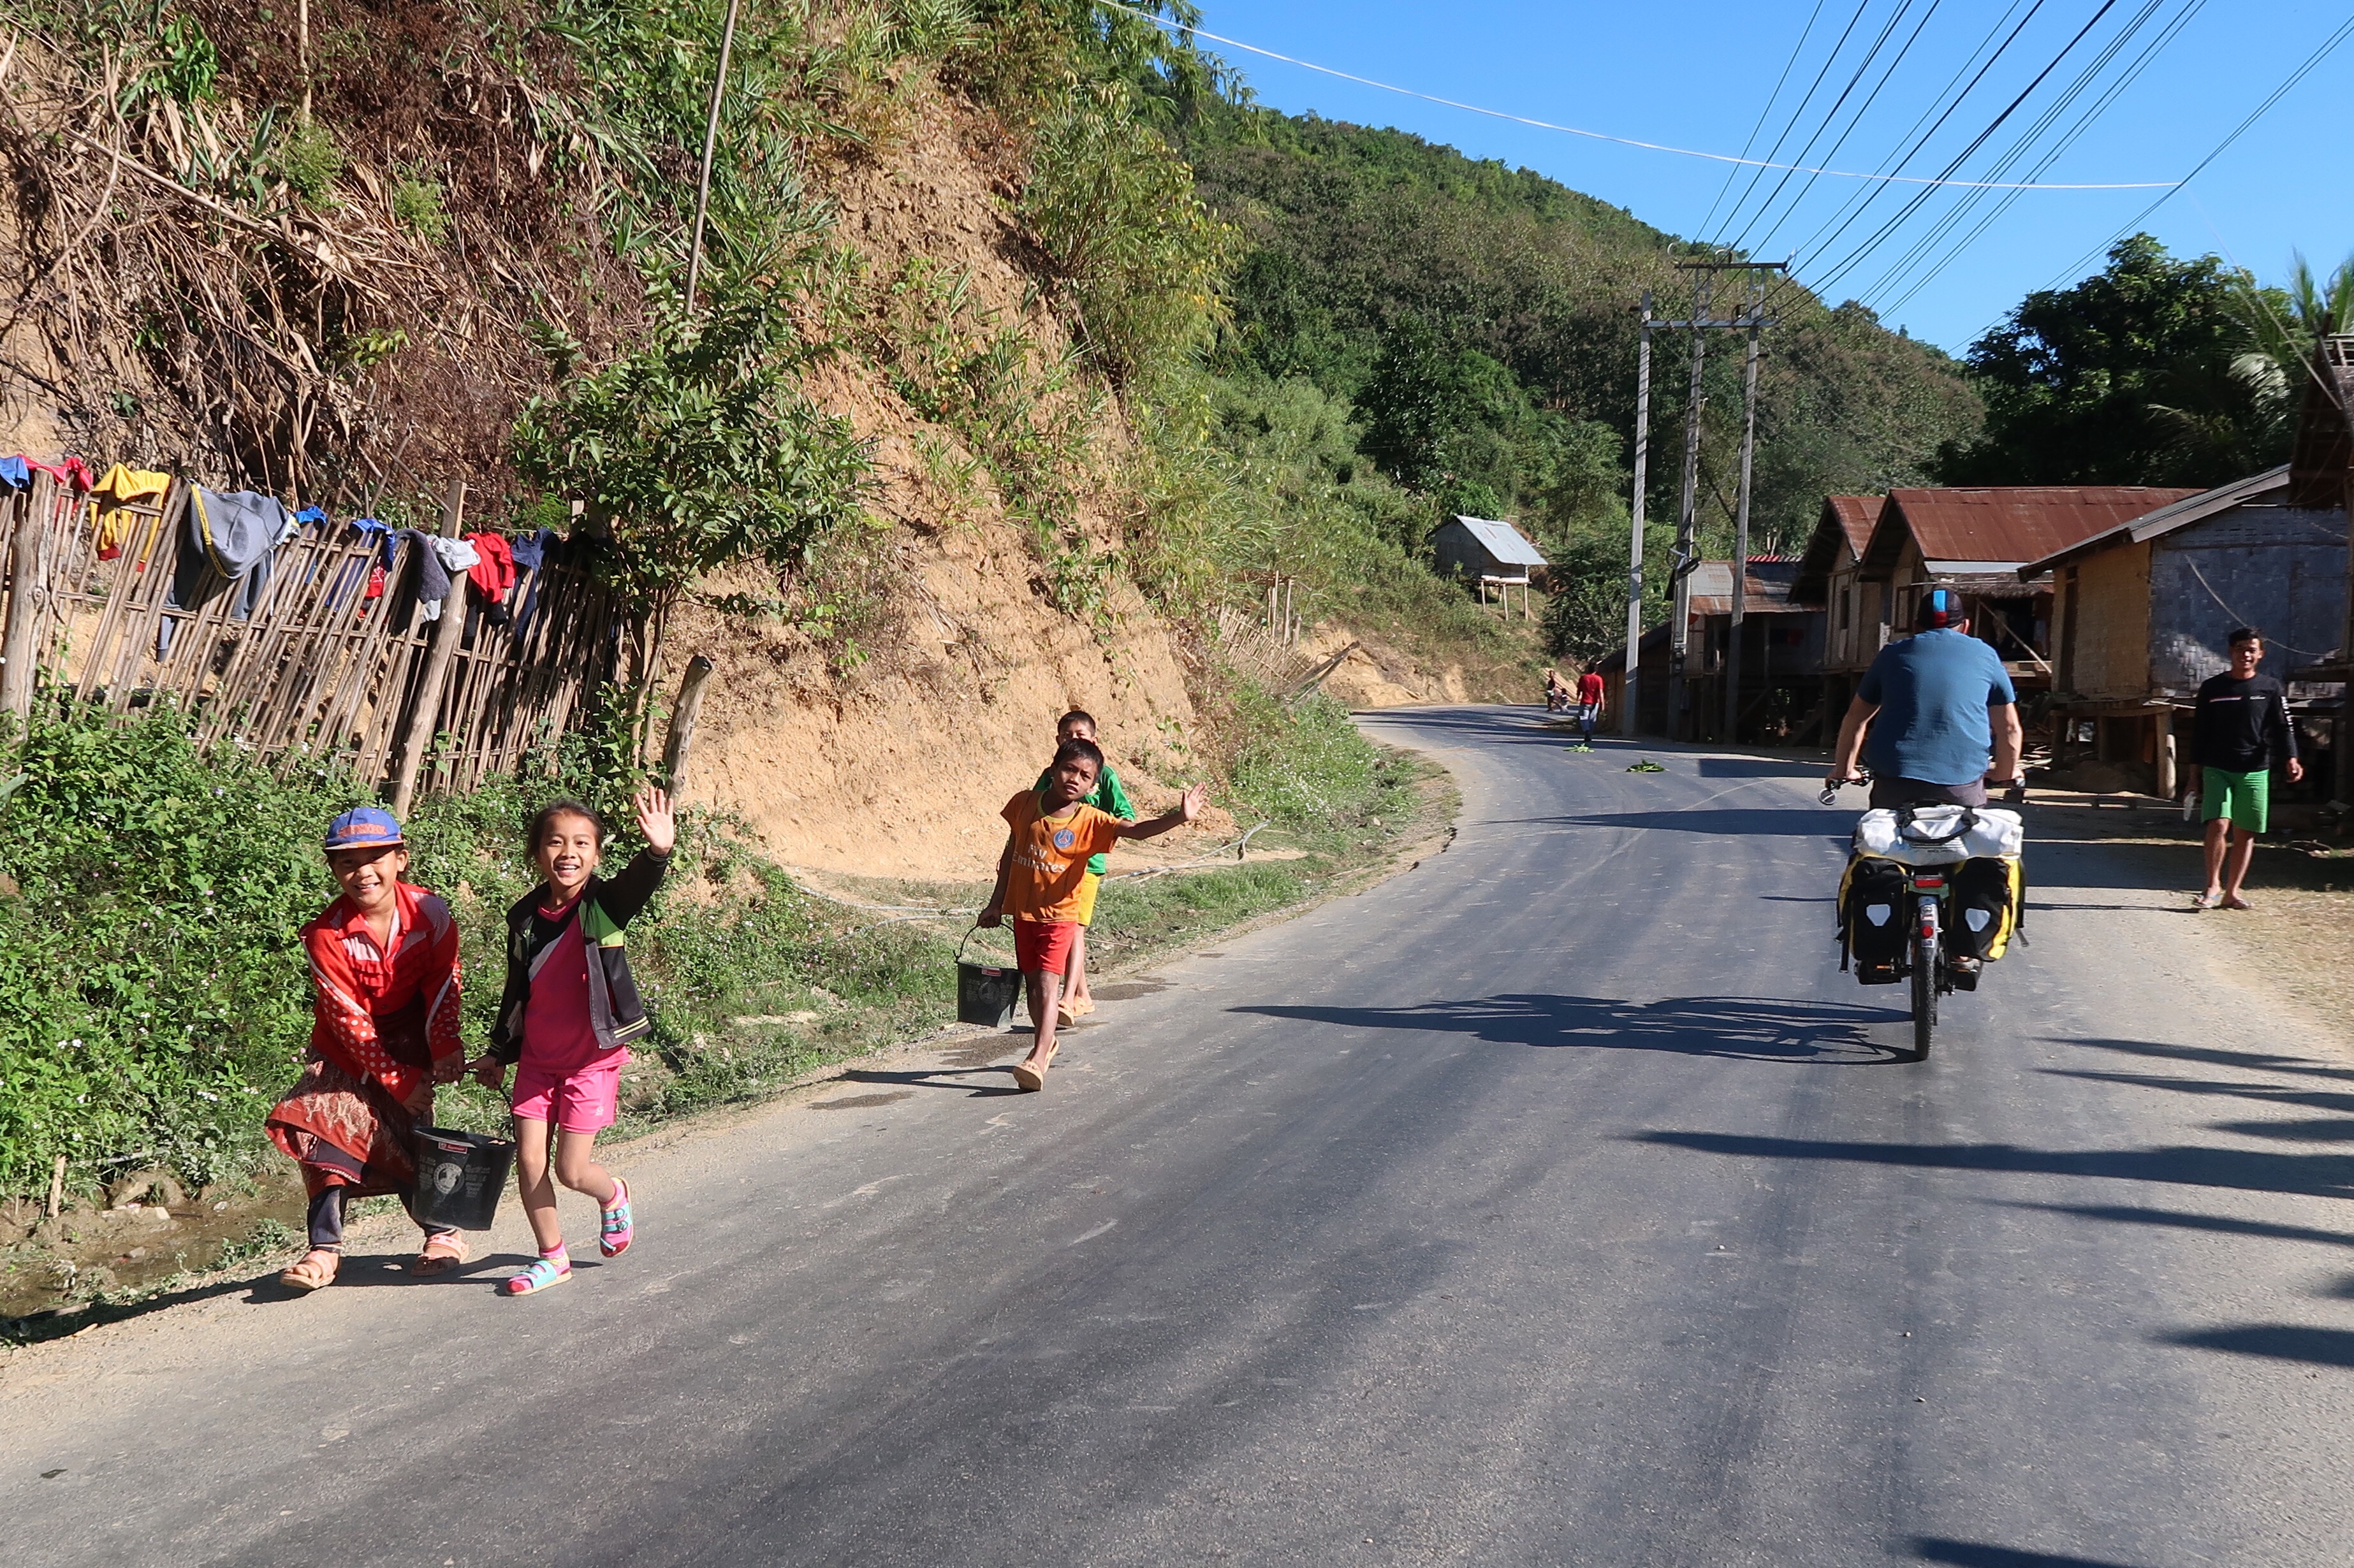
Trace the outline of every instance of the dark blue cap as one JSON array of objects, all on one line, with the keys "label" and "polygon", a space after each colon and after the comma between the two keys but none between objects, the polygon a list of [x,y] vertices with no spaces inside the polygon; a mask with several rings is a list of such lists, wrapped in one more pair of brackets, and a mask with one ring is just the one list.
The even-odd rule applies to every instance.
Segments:
[{"label": "dark blue cap", "polygon": [[334,818],[328,827],[323,848],[329,853],[354,848],[387,848],[401,845],[404,842],[401,827],[392,813],[379,807],[365,806],[351,809]]}]

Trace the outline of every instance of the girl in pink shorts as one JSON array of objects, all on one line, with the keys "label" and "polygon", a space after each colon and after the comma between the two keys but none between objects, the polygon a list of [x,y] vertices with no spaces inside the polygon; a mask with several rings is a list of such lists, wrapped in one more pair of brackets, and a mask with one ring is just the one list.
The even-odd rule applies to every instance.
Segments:
[{"label": "girl in pink shorts", "polygon": [[577,800],[559,800],[542,810],[531,826],[529,846],[545,881],[508,912],[508,975],[489,1051],[475,1065],[480,1082],[500,1088],[508,1065],[518,1067],[510,1105],[516,1127],[518,1187],[541,1256],[505,1283],[512,1295],[533,1294],[570,1278],[571,1267],[558,1222],[555,1182],[593,1198],[600,1207],[599,1251],[611,1259],[631,1245],[633,1227],[628,1187],[592,1160],[595,1136],[617,1118],[620,1069],[631,1060],[628,1046],[652,1028],[629,965],[623,929],[659,889],[675,841],[675,820],[664,791],[650,789],[632,801],[647,847],[610,881],[595,875],[605,834],[599,813]]}]

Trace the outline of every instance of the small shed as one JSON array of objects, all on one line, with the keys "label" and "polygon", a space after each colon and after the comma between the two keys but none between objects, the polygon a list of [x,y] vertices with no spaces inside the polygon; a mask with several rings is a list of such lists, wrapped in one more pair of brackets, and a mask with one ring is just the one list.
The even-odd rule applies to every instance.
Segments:
[{"label": "small shed", "polygon": [[2021,579],[2052,578],[2057,627],[2053,710],[2063,721],[2058,733],[2062,748],[2081,758],[2087,732],[2095,759],[2140,769],[2156,793],[2171,797],[2176,788],[2176,716],[2186,713],[2200,682],[2227,667],[2226,634],[2239,625],[2254,625],[2267,637],[2264,671],[2284,680],[2338,646],[2344,624],[2348,563],[2344,491],[2299,493],[2288,464],[2170,503],[2020,568]]},{"label": "small shed", "polygon": [[1499,590],[1504,606],[1510,610],[1511,587],[1521,588],[1522,616],[1529,615],[1531,573],[1549,565],[1539,550],[1510,523],[1458,514],[1432,532],[1430,541],[1440,571],[1478,584],[1483,605],[1491,587]]}]

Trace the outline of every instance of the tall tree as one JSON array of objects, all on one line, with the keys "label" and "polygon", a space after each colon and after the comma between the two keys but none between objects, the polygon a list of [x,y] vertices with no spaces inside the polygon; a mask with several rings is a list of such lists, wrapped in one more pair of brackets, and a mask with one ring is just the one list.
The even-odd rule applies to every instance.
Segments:
[{"label": "tall tree", "polygon": [[2138,234],[2112,248],[2105,270],[2066,290],[2036,291],[1973,346],[1968,363],[1988,406],[1984,432],[1974,440],[1946,443],[1937,463],[1946,482],[1967,484],[2099,483],[2212,485],[2280,461],[2284,440],[2247,375],[2235,372],[2235,362],[2250,345],[2243,278],[2212,255],[2178,260],[2148,234]]}]

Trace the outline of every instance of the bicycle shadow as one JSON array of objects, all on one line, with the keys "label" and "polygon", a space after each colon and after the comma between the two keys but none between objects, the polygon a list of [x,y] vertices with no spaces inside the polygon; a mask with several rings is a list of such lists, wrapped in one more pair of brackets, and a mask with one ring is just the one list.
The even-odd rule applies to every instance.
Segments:
[{"label": "bicycle shadow", "polygon": [[1633,1050],[1791,1065],[1872,1065],[1911,1060],[1909,1053],[1873,1040],[1866,1031],[1905,1020],[1904,1012],[1866,1006],[1748,997],[1681,997],[1645,1002],[1545,993],[1508,993],[1490,997],[1433,1001],[1390,1009],[1261,1004],[1233,1009],[1237,1013],[1376,1031],[1405,1030],[1465,1034],[1490,1044],[1547,1049]]}]

